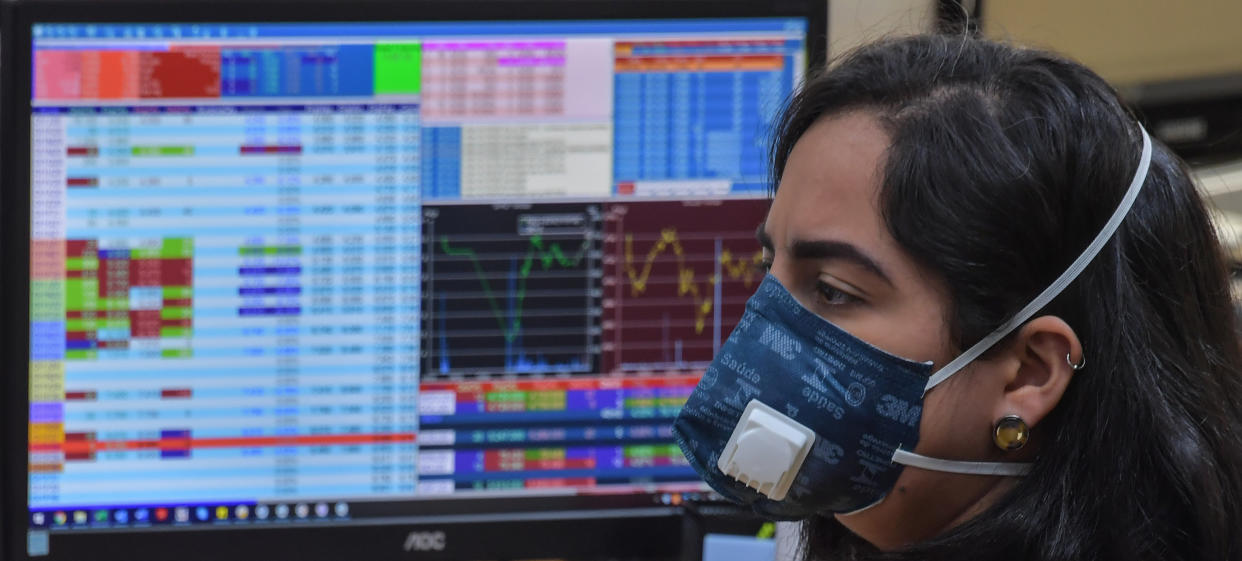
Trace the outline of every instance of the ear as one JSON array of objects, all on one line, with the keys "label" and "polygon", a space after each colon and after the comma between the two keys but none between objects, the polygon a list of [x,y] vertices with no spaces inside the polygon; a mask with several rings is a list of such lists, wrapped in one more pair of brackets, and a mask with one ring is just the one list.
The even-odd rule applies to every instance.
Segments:
[{"label": "ear", "polygon": [[1015,335],[1010,347],[1012,360],[1006,361],[1009,366],[1003,373],[1005,378],[1004,396],[997,404],[998,410],[994,411],[994,420],[1007,415],[1019,415],[1029,426],[1034,427],[1058,404],[1075,372],[1069,361],[1081,363],[1083,350],[1077,336],[1067,323],[1055,316],[1041,316],[1027,322]]}]

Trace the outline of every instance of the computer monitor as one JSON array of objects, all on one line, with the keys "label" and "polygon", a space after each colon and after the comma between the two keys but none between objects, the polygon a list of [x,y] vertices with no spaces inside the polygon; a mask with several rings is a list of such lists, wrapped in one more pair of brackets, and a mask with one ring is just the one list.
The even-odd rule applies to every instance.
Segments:
[{"label": "computer monitor", "polygon": [[799,0],[256,2],[147,1],[5,2],[2,34],[4,329],[4,549],[14,559],[261,557],[312,559],[511,558],[542,556],[673,556],[680,540],[680,504],[711,497],[671,439],[671,422],[760,279],[754,230],[767,210],[769,132],[781,106],[824,49],[825,2]]}]

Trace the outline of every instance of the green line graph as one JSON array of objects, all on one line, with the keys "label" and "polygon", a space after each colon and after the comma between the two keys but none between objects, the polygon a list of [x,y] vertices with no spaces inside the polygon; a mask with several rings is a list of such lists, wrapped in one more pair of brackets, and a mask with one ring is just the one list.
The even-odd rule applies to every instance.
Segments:
[{"label": "green line graph", "polygon": [[558,243],[545,241],[541,235],[530,236],[528,248],[517,270],[516,289],[512,297],[514,301],[513,314],[506,314],[497,298],[496,294],[487,278],[487,274],[475,250],[467,247],[453,247],[446,236],[440,236],[439,241],[440,247],[444,254],[448,256],[465,258],[469,260],[483,289],[485,296],[506,341],[511,343],[520,335],[528,280],[532,272],[536,269],[547,271],[557,267],[567,269],[578,268],[589,252],[591,244],[589,239],[583,241],[581,245],[575,253],[567,254]]}]

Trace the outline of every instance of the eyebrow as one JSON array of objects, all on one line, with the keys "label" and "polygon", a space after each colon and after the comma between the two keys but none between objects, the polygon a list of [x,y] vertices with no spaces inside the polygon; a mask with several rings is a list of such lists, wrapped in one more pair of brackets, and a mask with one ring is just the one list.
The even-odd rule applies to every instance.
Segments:
[{"label": "eyebrow", "polygon": [[[856,246],[845,242],[830,240],[795,240],[791,246],[793,257],[800,260],[839,260],[846,261],[867,270],[891,286],[894,284],[879,264]],[[763,247],[771,251],[775,249],[771,237],[766,233],[765,224],[761,224],[756,231],[756,238]]]}]

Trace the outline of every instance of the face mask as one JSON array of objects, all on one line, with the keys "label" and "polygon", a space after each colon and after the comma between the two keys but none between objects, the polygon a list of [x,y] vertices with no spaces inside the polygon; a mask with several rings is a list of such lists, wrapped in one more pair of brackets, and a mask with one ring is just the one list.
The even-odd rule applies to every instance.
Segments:
[{"label": "face mask", "polygon": [[799,519],[817,513],[852,513],[879,503],[891,490],[905,465],[931,470],[958,473],[1019,476],[1030,470],[1029,464],[955,461],[914,454],[925,394],[993,346],[1059,295],[1102,249],[1128,213],[1146,178],[1152,151],[1150,138],[1140,125],[1143,145],[1139,166],[1120,204],[1095,238],[1067,270],[1017,314],[934,374],[931,362],[917,362],[894,356],[853,336],[803,307],[774,276],[768,275],[748,303],[743,316],[688,399],[673,427],[674,436],[689,462],[714,490],[734,502],[749,505],[759,514],[776,519]]}]

